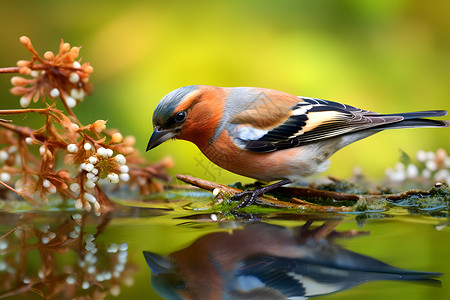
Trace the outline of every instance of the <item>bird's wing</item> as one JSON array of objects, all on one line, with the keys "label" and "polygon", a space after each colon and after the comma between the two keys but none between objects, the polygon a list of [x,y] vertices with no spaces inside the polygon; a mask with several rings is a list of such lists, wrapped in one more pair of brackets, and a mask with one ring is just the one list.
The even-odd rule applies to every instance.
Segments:
[{"label": "bird's wing", "polygon": [[[402,116],[394,115],[384,115],[335,102],[319,99],[303,97],[298,97],[298,102],[288,108],[286,105],[278,106],[276,114],[281,121],[274,126],[268,127],[263,127],[259,125],[264,122],[257,120],[267,118],[267,112],[252,108],[251,111],[244,111],[239,113],[236,118],[230,121],[235,126],[232,133],[234,139],[240,147],[246,150],[257,152],[268,152],[295,147],[350,133],[385,124],[398,122],[404,119]],[[238,122],[242,120],[240,116],[251,113],[253,120],[250,122]]]}]

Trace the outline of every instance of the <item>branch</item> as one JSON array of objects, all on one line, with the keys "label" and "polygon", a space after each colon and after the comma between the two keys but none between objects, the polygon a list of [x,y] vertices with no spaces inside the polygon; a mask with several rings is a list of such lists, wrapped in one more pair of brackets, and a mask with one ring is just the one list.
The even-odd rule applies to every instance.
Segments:
[{"label": "branch", "polygon": [[[272,206],[270,207],[287,208],[305,210],[311,210],[317,212],[348,212],[352,210],[352,207],[347,207],[323,206],[317,205],[303,201],[299,204],[290,202],[280,201],[275,198],[270,196],[265,195],[258,198],[256,202],[261,205]],[[185,182],[206,190],[212,191],[217,188],[226,193],[233,195],[242,192],[242,190],[230,187],[212,182],[198,178],[188,175],[180,175],[180,174],[175,177]],[[298,202],[299,200],[294,200],[296,198],[293,198],[293,201]]]}]

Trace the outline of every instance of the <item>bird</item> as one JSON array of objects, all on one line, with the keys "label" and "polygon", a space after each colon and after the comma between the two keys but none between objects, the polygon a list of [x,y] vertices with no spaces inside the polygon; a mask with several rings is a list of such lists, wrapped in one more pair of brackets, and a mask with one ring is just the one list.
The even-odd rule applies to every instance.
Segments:
[{"label": "bird", "polygon": [[170,139],[179,139],[193,142],[209,160],[220,167],[237,174],[268,183],[278,181],[272,184],[234,195],[232,200],[243,199],[236,208],[240,208],[253,204],[258,197],[273,189],[287,184],[304,181],[304,178],[324,172],[329,166],[329,158],[338,150],[352,143],[387,129],[426,127],[449,127],[450,121],[428,119],[448,115],[446,110],[435,110],[388,114],[382,114],[333,101],[294,95],[273,89],[252,87],[222,87],[203,85],[191,85],[176,89],[164,96],[157,105],[153,114],[153,131],[147,146],[148,151]]},{"label": "bird", "polygon": [[143,255],[151,271],[151,281],[153,289],[164,299],[306,299],[310,297],[336,293],[366,282],[381,280],[393,280],[419,282],[440,286],[440,281],[434,278],[443,274],[441,273],[416,271],[398,268],[384,263],[374,258],[348,250],[337,244],[334,239],[340,237],[355,237],[368,233],[355,231],[339,232],[333,229],[341,222],[337,220],[327,220],[317,227],[313,224],[316,220],[308,220],[305,224],[292,228],[261,222],[249,224],[231,231],[220,231],[203,235],[187,247],[165,256],[144,250]]}]

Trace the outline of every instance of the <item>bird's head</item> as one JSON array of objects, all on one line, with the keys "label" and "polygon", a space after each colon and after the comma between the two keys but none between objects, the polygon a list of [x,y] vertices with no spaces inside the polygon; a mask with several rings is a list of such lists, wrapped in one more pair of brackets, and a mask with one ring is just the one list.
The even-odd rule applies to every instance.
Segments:
[{"label": "bird's head", "polygon": [[155,147],[172,138],[182,139],[190,141],[194,143],[198,146],[207,141],[220,119],[220,108],[223,104],[218,97],[221,93],[221,88],[206,86],[195,86],[193,85],[180,88],[175,90],[164,96],[157,106],[153,114],[153,131],[147,147],[147,151]]}]

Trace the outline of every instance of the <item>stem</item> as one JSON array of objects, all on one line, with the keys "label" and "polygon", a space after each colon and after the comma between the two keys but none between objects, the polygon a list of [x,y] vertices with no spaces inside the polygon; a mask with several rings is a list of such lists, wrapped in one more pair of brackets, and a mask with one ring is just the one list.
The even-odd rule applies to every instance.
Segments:
[{"label": "stem", "polygon": [[0,115],[15,115],[29,113],[33,113],[48,114],[50,110],[51,109],[46,108],[40,109],[34,109],[30,108],[28,109],[14,109],[0,110]]},{"label": "stem", "polygon": [[2,236],[1,235],[0,240],[4,238],[16,230],[19,226],[20,225],[17,225],[14,227],[9,231]]},{"label": "stem", "polygon": [[[19,73],[19,67],[3,67],[5,68],[0,68],[0,74],[4,74]],[[32,70],[44,70],[49,68],[50,66],[44,61],[40,61],[43,63],[41,64],[33,64],[30,66],[28,67]]]},{"label": "stem", "polygon": [[7,123],[0,122],[0,127],[10,130],[20,135],[27,136],[32,136],[32,129],[31,129],[28,127],[23,127]]},{"label": "stem", "polygon": [[19,68],[17,67],[3,67],[5,68],[0,68],[0,74],[3,73],[3,74],[12,73],[17,73],[19,72]]},{"label": "stem", "polygon": [[2,181],[0,181],[0,184],[4,186],[6,188],[14,192],[20,196],[20,193],[16,190],[7,184]]}]

